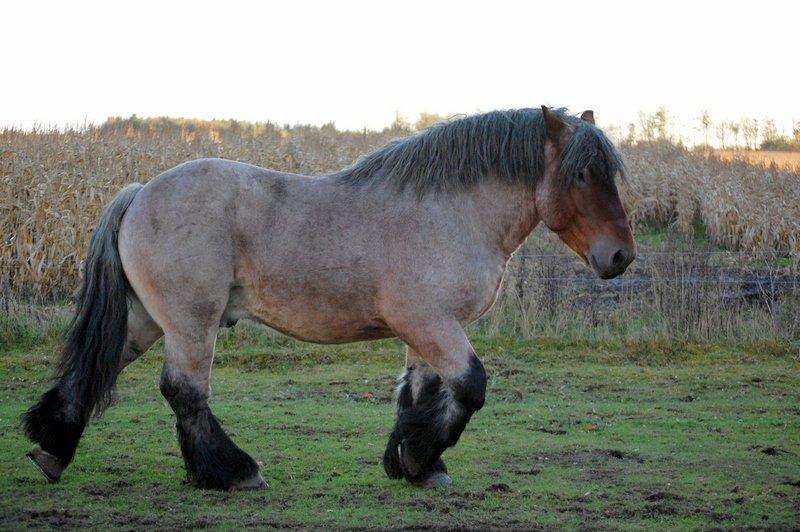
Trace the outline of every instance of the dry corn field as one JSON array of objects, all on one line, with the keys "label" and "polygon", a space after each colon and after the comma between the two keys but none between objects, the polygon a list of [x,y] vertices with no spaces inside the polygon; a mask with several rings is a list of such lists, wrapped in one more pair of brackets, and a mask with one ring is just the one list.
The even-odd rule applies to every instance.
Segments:
[{"label": "dry corn field", "polygon": [[726,161],[737,160],[748,162],[754,164],[762,164],[767,166],[774,165],[779,168],[783,168],[796,171],[800,171],[800,152],[794,151],[774,151],[730,150],[716,150],[709,152],[705,152],[707,156],[714,156]]},{"label": "dry corn field", "polygon": [[[198,157],[223,157],[290,172],[321,174],[344,167],[366,152],[410,131],[397,128],[381,132],[340,132],[332,126],[315,127],[305,126],[281,127],[270,124],[131,119],[64,131],[3,131],[0,135],[0,222],[4,237],[0,249],[0,285],[9,295],[47,299],[67,296],[77,285],[81,258],[85,252],[94,222],[105,203],[127,182],[144,181],[177,164]],[[668,226],[687,236],[702,222],[712,243],[727,249],[800,251],[800,174],[796,169],[752,163],[736,158],[708,156],[666,142],[626,145],[622,147],[629,171],[629,181],[623,192],[636,227]]]}]

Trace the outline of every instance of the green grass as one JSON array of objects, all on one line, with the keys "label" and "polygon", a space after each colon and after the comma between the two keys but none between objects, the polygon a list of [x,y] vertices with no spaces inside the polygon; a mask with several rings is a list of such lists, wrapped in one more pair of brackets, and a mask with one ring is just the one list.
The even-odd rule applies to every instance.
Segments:
[{"label": "green grass", "polygon": [[456,485],[451,489],[425,492],[386,478],[379,463],[393,418],[391,392],[402,362],[402,347],[394,341],[330,347],[297,343],[246,330],[242,334],[222,337],[213,377],[213,409],[237,443],[259,461],[270,488],[256,493],[228,493],[196,490],[182,484],[184,474],[171,412],[157,390],[162,352],[156,347],[121,376],[118,404],[88,428],[74,461],[58,485],[48,485],[24,456],[29,447],[18,427],[19,416],[43,389],[51,363],[51,344],[9,348],[0,353],[0,428],[3,444],[0,465],[0,528],[123,527],[130,529],[188,527],[415,527],[674,528],[794,528],[800,520],[800,375],[797,352],[779,345],[743,348],[688,344],[586,345],[504,339],[474,338],[491,378],[485,408],[474,416],[458,445],[444,454]]},{"label": "green grass", "polygon": [[720,251],[722,248],[714,244],[708,235],[706,226],[702,223],[696,223],[693,228],[693,234],[691,239],[680,235],[675,227],[659,225],[649,225],[636,229],[635,238],[638,245],[648,247],[660,247],[666,245],[672,246],[679,250],[694,251]]}]

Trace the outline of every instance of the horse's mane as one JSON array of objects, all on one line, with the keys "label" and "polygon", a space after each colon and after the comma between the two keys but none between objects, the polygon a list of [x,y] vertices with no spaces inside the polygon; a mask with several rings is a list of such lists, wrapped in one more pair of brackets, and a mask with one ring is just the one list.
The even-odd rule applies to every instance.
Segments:
[{"label": "horse's mane", "polygon": [[[545,125],[541,109],[519,109],[484,113],[439,123],[416,135],[398,139],[358,160],[355,164],[336,173],[334,177],[353,186],[388,180],[400,190],[411,188],[421,195],[433,191],[455,191],[469,189],[486,176],[491,176],[513,184],[535,184],[544,172]],[[576,128],[571,139],[563,151],[560,170],[562,182],[566,184],[572,181],[583,168],[589,167],[595,179],[612,183],[618,172],[624,174],[624,165],[618,151],[601,130],[576,117],[568,115],[566,109],[554,109],[560,118]]]}]

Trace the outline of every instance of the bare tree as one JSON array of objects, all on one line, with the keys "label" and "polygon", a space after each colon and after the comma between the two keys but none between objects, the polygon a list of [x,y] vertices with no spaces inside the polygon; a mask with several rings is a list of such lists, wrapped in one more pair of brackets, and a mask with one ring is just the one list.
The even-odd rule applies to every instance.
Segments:
[{"label": "bare tree", "polygon": [[720,122],[716,124],[715,129],[716,136],[721,148],[725,150],[728,131],[728,123],[724,121],[720,121]]},{"label": "bare tree", "polygon": [[657,109],[653,116],[656,130],[659,139],[667,139],[668,137],[667,131],[668,127],[669,116],[666,107],[661,106]]},{"label": "bare tree", "polygon": [[654,128],[654,123],[650,115],[643,112],[639,112],[639,138],[646,141],[650,141],[654,140],[655,136]]},{"label": "bare tree", "polygon": [[628,134],[627,132],[626,142],[630,143],[630,144],[634,143],[637,137],[636,134],[636,126],[635,124],[631,122],[632,123],[628,123],[627,128]]},{"label": "bare tree", "polygon": [[709,146],[709,132],[712,124],[712,120],[710,115],[707,110],[703,110],[700,117],[701,129],[703,136],[703,141],[704,145]]},{"label": "bare tree", "polygon": [[763,143],[773,143],[777,141],[780,136],[778,132],[777,127],[774,120],[770,118],[763,119],[762,135]]},{"label": "bare tree", "polygon": [[733,141],[733,147],[735,148],[739,146],[740,125],[735,122],[728,122],[728,128],[733,138],[732,143]]},{"label": "bare tree", "polygon": [[756,149],[758,144],[757,139],[758,141],[759,125],[758,120],[753,118],[744,118],[741,122],[741,128],[742,134],[745,144],[748,149]]}]

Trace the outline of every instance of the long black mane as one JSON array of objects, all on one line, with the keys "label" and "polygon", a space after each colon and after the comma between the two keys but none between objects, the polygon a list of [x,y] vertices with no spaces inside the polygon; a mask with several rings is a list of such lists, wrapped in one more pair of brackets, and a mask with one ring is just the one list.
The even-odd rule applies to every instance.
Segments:
[{"label": "long black mane", "polygon": [[[353,165],[333,175],[348,184],[359,185],[388,180],[400,190],[411,189],[421,195],[433,191],[455,191],[469,189],[488,175],[512,184],[527,184],[534,186],[544,171],[545,124],[542,109],[517,109],[480,114],[440,123],[419,134],[396,140],[362,158]],[[569,115],[565,109],[553,109],[560,118],[575,128],[571,139],[562,152],[560,172],[563,184],[569,184],[583,168],[589,167],[594,179],[612,183],[617,173],[624,173],[624,165],[618,151],[601,130],[576,117]]]}]

